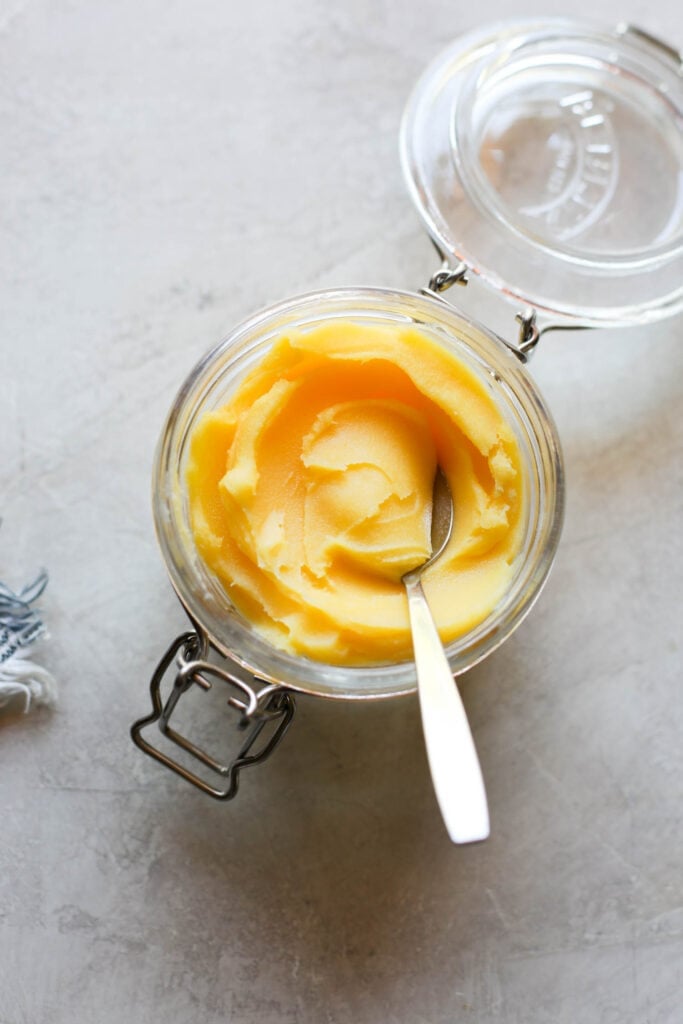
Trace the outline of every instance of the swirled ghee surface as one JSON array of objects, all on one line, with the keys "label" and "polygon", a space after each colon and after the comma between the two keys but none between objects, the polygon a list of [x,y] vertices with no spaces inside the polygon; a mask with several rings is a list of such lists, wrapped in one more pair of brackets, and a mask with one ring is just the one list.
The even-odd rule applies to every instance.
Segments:
[{"label": "swirled ghee surface", "polygon": [[191,528],[200,557],[218,578],[238,611],[270,642],[287,651],[332,664],[365,665],[405,660],[412,656],[407,604],[401,576],[429,557],[432,489],[437,462],[448,478],[455,505],[455,527],[447,549],[422,580],[444,643],[477,626],[492,610],[508,587],[521,542],[524,500],[521,458],[515,436],[486,384],[456,356],[416,328],[333,320],[320,326],[282,335],[222,408],[203,414],[192,434],[186,472]]}]

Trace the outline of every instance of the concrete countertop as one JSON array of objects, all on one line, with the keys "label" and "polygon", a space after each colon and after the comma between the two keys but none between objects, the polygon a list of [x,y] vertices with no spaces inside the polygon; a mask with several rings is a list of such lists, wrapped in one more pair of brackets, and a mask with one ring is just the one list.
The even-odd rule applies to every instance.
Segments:
[{"label": "concrete countertop", "polygon": [[[134,749],[129,724],[148,709],[148,677],[167,644],[185,626],[153,537],[148,490],[154,445],[174,393],[197,358],[243,317],[286,296],[327,286],[360,284],[418,288],[434,269],[434,258],[402,182],[397,152],[397,130],[408,91],[426,63],[457,33],[506,14],[502,0],[467,6],[423,3],[203,3],[6,1],[0,8],[0,295],[3,311],[0,344],[0,578],[18,588],[45,565],[51,578],[41,604],[51,635],[35,652],[60,684],[56,708],[0,719],[0,1023],[335,1024],[679,1024],[683,1019],[683,721],[681,644],[683,449],[681,320],[644,328],[547,337],[531,369],[559,425],[568,469],[568,516],[553,575],[531,616],[503,648],[461,680],[489,791],[493,830],[486,844],[456,849],[448,841],[432,794],[414,697],[362,707],[302,698],[289,736],[268,764],[244,774],[239,799],[227,805],[211,801]],[[592,14],[604,21],[630,20],[683,45],[683,10],[679,3],[602,0]],[[530,3],[524,13],[564,14],[558,2]]]}]

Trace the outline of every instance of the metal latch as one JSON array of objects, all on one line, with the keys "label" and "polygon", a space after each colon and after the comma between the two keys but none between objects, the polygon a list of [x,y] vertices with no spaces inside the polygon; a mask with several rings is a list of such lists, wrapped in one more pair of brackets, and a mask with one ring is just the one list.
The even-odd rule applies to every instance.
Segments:
[{"label": "metal latch", "polygon": [[[222,800],[232,799],[237,793],[241,770],[266,760],[284,737],[294,713],[295,705],[293,693],[281,684],[264,683],[258,690],[225,668],[208,661],[209,647],[208,637],[198,626],[174,639],[158,665],[149,684],[153,712],[134,723],[131,729],[132,741],[143,751],[210,796]],[[180,699],[191,687],[196,686],[205,692],[211,689],[215,681],[226,686],[228,693],[227,705],[238,712],[237,729],[246,730],[246,737],[232,760],[223,764],[170,725],[170,719]],[[214,786],[148,741],[142,734],[145,728],[155,723],[166,737],[222,780],[222,786]],[[175,663],[175,676],[169,696],[164,701],[161,691],[162,681]]]},{"label": "metal latch", "polygon": [[[463,262],[458,263],[455,267],[451,267],[447,257],[432,239],[433,244],[442,260],[441,267],[432,276],[427,287],[419,289],[421,294],[443,301],[442,294],[454,285],[467,286],[468,280],[469,267]],[[515,317],[519,325],[518,339],[516,345],[504,338],[500,339],[523,363],[527,362],[534,350],[542,333],[536,324],[537,316],[535,309],[529,308],[522,312],[518,312]]]}]

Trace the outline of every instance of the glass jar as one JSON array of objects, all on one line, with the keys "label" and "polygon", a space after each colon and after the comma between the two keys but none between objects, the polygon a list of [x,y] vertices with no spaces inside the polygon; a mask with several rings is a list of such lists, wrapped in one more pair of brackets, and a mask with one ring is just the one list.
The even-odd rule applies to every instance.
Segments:
[{"label": "glass jar", "polygon": [[[227,799],[236,794],[240,769],[264,759],[284,735],[294,711],[293,693],[348,700],[386,699],[415,690],[416,672],[412,661],[358,668],[324,664],[277,650],[237,611],[195,550],[184,486],[188,441],[200,416],[224,403],[285,330],[311,328],[335,318],[376,325],[414,325],[466,364],[488,390],[515,436],[521,453],[526,497],[524,538],[507,591],[484,620],[446,647],[449,668],[457,677],[502,644],[532,607],[550,570],[560,537],[564,505],[562,455],[554,423],[524,363],[544,332],[555,329],[641,324],[683,309],[683,60],[673,48],[633,26],[600,27],[571,19],[531,19],[482,28],[455,41],[427,67],[408,101],[401,129],[401,158],[408,189],[443,262],[427,288],[414,293],[365,288],[315,292],[271,306],[238,326],[194,368],[175,398],[158,447],[152,480],[155,528],[171,580],[193,628],[172,642],[151,680],[152,712],[132,726],[133,741],[146,752],[212,796]],[[235,758],[223,765],[168,724],[180,697],[193,685],[208,690],[216,681],[228,687],[229,701],[249,731]],[[510,343],[444,300],[443,292],[475,274],[521,324],[518,344]],[[142,732],[151,724],[222,781],[219,786],[149,742]],[[173,678],[170,694],[163,698],[160,686],[169,673]]]},{"label": "glass jar", "polygon": [[293,690],[326,697],[357,698],[394,696],[415,689],[415,671],[413,662],[357,668],[341,667],[292,656],[272,646],[233,608],[227,594],[196,553],[191,530],[184,480],[189,437],[201,415],[224,404],[247,372],[261,360],[279,335],[292,328],[307,329],[334,318],[361,323],[416,326],[457,356],[488,388],[515,435],[523,458],[526,520],[523,543],[508,592],[481,624],[449,645],[446,653],[454,674],[465,672],[503,642],[528,612],[550,569],[560,534],[564,500],[562,462],[556,429],[534,383],[517,358],[487,330],[462,316],[444,302],[429,296],[375,289],[349,289],[309,294],[267,309],[239,326],[194,368],[175,400],[159,443],[153,477],[153,508],[158,539],[174,587],[192,619],[202,625],[213,647],[263,681],[281,684]]}]

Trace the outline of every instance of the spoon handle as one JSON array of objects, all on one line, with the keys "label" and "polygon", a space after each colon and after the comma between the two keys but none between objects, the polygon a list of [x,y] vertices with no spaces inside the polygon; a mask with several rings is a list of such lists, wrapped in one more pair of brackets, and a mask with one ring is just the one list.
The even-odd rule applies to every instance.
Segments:
[{"label": "spoon handle", "polygon": [[486,794],[479,761],[464,707],[447,659],[421,584],[418,580],[405,580],[418,681],[418,690],[424,735],[432,780],[443,819],[452,842],[460,844],[482,840],[489,836],[490,828]]}]

